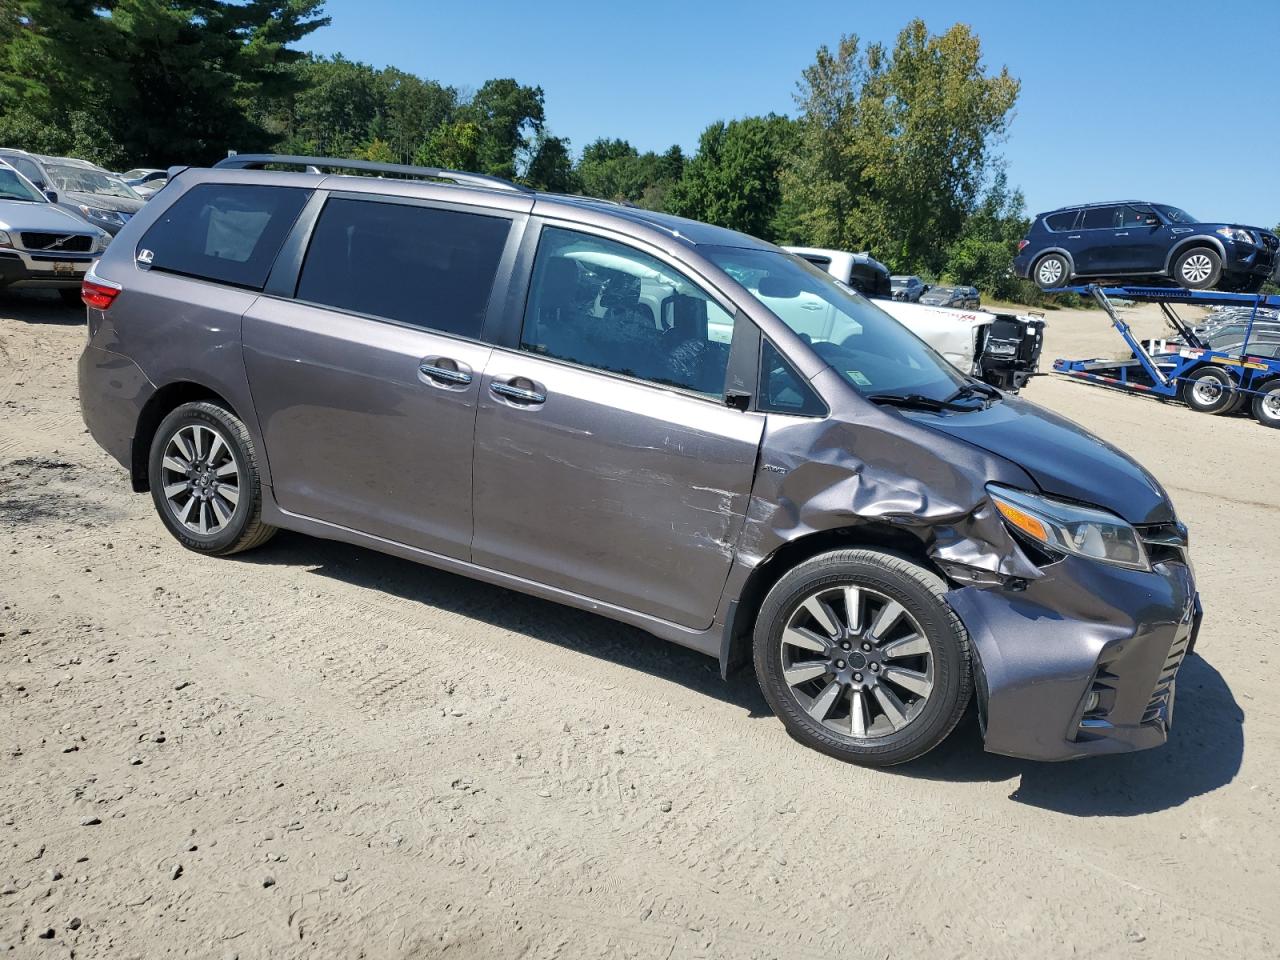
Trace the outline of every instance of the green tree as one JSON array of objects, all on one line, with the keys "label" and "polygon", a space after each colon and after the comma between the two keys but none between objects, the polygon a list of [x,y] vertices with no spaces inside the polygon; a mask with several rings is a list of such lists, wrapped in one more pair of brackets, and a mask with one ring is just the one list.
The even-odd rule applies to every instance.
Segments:
[{"label": "green tree", "polygon": [[706,221],[768,239],[775,238],[782,193],[780,173],[795,147],[797,133],[795,121],[771,113],[767,116],[714,123],[702,133],[697,155],[684,166],[683,173],[667,197],[667,209],[676,214]]},{"label": "green tree", "polygon": [[597,198],[635,203],[650,209],[664,209],[667,192],[679,177],[684,166],[683,154],[677,145],[660,155],[653,152],[641,153],[627,140],[600,138],[586,146],[576,168],[580,191],[585,195]]},{"label": "green tree", "polygon": [[473,97],[453,110],[448,121],[437,126],[416,154],[416,162],[434,166],[478,172],[515,180],[533,161],[544,122],[543,92],[541,88],[524,86],[509,78],[488,80]]},{"label": "green tree", "polygon": [[957,24],[938,36],[929,33],[923,21],[914,19],[900,33],[892,51],[876,43],[862,50],[857,36],[844,36],[835,52],[821,46],[814,63],[805,70],[796,98],[803,111],[799,148],[784,177],[783,217],[790,231],[809,243],[853,249],[871,249],[898,269],[937,273],[944,267],[947,247],[958,235],[981,195],[993,157],[993,149],[1007,129],[1020,86],[1005,68],[990,76],[982,62],[980,41],[965,24]]},{"label": "green tree", "polygon": [[568,139],[551,136],[544,133],[538,140],[531,162],[523,177],[524,182],[537,189],[558,193],[575,193],[578,188],[578,178],[573,165]]}]

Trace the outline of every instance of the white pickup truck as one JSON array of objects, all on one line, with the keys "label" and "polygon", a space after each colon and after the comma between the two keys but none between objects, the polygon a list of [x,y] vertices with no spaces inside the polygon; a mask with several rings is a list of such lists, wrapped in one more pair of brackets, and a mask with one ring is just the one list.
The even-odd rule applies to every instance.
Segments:
[{"label": "white pickup truck", "polygon": [[786,247],[789,251],[815,264],[845,284],[861,292],[872,294],[876,304],[932,346],[957,368],[1001,389],[1018,391],[1036,372],[1043,343],[1044,319],[1037,317],[1007,313],[933,307],[874,296],[875,284],[866,275],[871,263],[884,270],[886,287],[889,271],[866,255],[818,248]]}]

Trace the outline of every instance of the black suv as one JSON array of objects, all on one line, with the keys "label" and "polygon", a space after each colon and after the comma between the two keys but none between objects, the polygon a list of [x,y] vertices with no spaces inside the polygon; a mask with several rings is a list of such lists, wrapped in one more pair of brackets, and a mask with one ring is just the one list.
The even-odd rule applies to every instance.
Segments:
[{"label": "black suv", "polygon": [[1274,233],[1255,227],[1201,221],[1185,211],[1166,204],[1130,201],[1066,207],[1036,216],[1026,238],[1020,241],[1013,268],[1019,277],[1033,279],[1041,289],[1051,289],[1090,279],[1165,278],[1185,288],[1257,292],[1275,269],[1280,240]]}]

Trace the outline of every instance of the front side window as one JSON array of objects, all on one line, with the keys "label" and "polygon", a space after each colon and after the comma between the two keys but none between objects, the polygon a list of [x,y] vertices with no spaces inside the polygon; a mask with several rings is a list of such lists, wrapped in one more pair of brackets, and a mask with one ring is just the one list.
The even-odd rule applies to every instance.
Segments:
[{"label": "front side window", "polygon": [[920,395],[941,401],[951,398],[968,380],[912,332],[875,305],[796,256],[764,249],[719,247],[698,248],[795,332],[855,390],[867,397]]},{"label": "front side window", "polygon": [[367,200],[336,198],[328,200],[315,226],[296,293],[299,300],[461,336],[478,339],[511,223],[507,218],[431,207]]},{"label": "front side window", "polygon": [[45,185],[45,178],[40,169],[34,162],[27,158],[19,155],[0,155],[0,159],[5,160],[25,177],[38,187]]},{"label": "front side window", "polygon": [[767,339],[762,339],[761,346],[759,376],[760,381],[758,408],[766,412],[773,412],[801,416],[824,416],[827,412],[826,406],[800,374],[795,369]]},{"label": "front side window", "polygon": [[208,183],[194,186],[169,207],[148,230],[138,245],[138,257],[154,269],[261,291],[279,250],[311,192],[306,189],[257,185]]},{"label": "front side window", "polygon": [[733,317],[686,277],[655,258],[617,242],[558,228],[545,228],[539,241],[522,331],[521,348],[534,353],[717,397],[722,396],[733,331]]},{"label": "front side window", "polygon": [[30,183],[15,170],[0,166],[0,199],[36,202],[45,202],[45,197]]},{"label": "front side window", "polygon": [[1138,228],[1159,226],[1160,222],[1154,211],[1148,208],[1125,206],[1122,212],[1122,228]]}]

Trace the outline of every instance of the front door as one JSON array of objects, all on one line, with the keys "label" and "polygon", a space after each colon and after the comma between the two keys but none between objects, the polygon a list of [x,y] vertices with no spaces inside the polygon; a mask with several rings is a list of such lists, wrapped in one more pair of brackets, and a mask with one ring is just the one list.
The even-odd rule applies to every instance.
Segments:
[{"label": "front door", "polygon": [[457,558],[468,559],[470,546],[472,445],[479,383],[492,349],[478,341],[495,275],[512,225],[509,218],[426,205],[341,197],[329,199],[318,219],[299,278],[295,300],[263,296],[244,315],[243,340],[245,362],[271,470],[275,500],[286,511]]},{"label": "front door", "polygon": [[710,626],[730,567],[748,503],[765,418],[724,405],[724,382],[736,319],[671,265],[635,248],[601,236],[548,227],[540,238],[518,349],[496,348],[482,379],[476,430],[473,559],[482,565],[696,629]]},{"label": "front door", "polygon": [[1127,205],[1121,208],[1118,228],[1114,232],[1114,243],[1113,270],[1135,276],[1155,274],[1164,269],[1166,253],[1171,243],[1168,229],[1150,207],[1143,205]]}]

